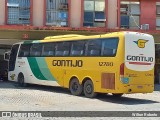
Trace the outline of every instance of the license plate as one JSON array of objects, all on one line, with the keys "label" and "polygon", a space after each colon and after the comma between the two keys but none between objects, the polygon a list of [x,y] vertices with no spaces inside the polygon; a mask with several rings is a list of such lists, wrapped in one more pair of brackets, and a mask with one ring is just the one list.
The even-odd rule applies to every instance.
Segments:
[{"label": "license plate", "polygon": [[142,86],[137,86],[137,88],[142,89],[144,87]]}]

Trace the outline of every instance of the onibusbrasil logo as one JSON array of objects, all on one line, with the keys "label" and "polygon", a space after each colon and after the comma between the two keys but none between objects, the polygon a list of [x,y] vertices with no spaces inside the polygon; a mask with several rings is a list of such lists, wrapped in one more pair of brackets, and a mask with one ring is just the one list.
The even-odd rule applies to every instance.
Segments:
[{"label": "onibusbrasil logo", "polygon": [[145,46],[148,41],[148,40],[139,39],[138,41],[134,41],[132,42],[136,43],[139,48],[145,48]]}]

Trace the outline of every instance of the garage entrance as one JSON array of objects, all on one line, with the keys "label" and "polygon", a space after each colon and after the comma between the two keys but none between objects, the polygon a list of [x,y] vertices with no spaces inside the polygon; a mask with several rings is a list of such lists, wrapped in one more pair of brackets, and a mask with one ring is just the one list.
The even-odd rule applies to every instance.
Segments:
[{"label": "garage entrance", "polygon": [[160,43],[156,43],[155,46],[155,56],[156,60],[155,65],[155,82],[156,84],[160,84]]},{"label": "garage entrance", "polygon": [[7,74],[8,66],[8,62],[6,61],[4,61],[4,53],[8,51],[10,51],[10,50],[12,46],[12,44],[16,43],[17,42],[21,42],[21,40],[17,40],[7,39],[0,39],[0,80],[4,79],[2,80],[7,79]]}]

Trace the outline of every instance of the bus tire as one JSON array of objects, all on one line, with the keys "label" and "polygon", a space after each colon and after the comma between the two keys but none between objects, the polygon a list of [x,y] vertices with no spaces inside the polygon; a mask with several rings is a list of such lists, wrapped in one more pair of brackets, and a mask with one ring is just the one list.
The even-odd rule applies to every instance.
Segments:
[{"label": "bus tire", "polygon": [[122,97],[123,93],[112,93],[113,97],[117,97],[118,98]]},{"label": "bus tire", "polygon": [[84,84],[84,92],[85,96],[89,98],[93,98],[97,96],[97,93],[94,92],[94,86],[92,81],[91,80],[87,80]]},{"label": "bus tire", "polygon": [[73,78],[70,82],[70,84],[69,88],[72,95],[78,96],[82,94],[82,92],[83,88],[82,90],[82,85],[79,84],[79,80],[77,78]]},{"label": "bus tire", "polygon": [[27,86],[26,85],[24,81],[24,77],[23,73],[19,73],[18,78],[18,86],[23,87]]}]

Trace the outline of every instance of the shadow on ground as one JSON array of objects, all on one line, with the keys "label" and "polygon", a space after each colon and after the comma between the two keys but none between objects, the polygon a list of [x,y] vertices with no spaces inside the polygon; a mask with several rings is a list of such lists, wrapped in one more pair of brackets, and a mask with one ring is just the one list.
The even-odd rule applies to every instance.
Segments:
[{"label": "shadow on ground", "polygon": [[41,85],[29,84],[28,83],[26,87],[19,87],[17,83],[8,81],[4,81],[6,82],[0,82],[0,89],[22,89],[35,90],[46,91],[51,92],[62,93],[66,94],[70,94],[69,90],[67,89],[55,86],[47,86]]},{"label": "shadow on ground", "polygon": [[[127,96],[123,95],[125,96],[119,97],[114,97],[110,94],[100,94],[94,99],[97,99],[101,101],[113,103],[119,104],[132,105],[147,104],[160,103],[160,102],[152,100],[147,99],[143,99],[143,97],[141,98],[131,98]],[[65,94],[71,95],[69,90],[64,88],[58,87],[47,86],[37,85],[29,85],[26,87],[18,87],[18,85],[16,83],[12,82],[0,82],[0,88],[3,89],[27,89],[31,91],[31,90],[35,90],[44,91],[53,92]],[[155,91],[159,91],[160,89],[160,85],[155,85]],[[85,98],[84,96],[80,96]]]},{"label": "shadow on ground", "polygon": [[160,102],[152,100],[147,99],[143,99],[143,97],[141,98],[135,98],[137,97],[133,98],[127,97],[125,95],[121,97],[114,97],[111,95],[101,95],[96,98],[100,100],[101,100],[101,101],[113,103],[119,104],[132,105],[147,104],[160,103]]}]

